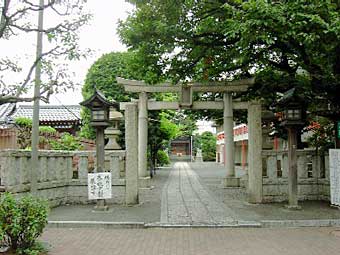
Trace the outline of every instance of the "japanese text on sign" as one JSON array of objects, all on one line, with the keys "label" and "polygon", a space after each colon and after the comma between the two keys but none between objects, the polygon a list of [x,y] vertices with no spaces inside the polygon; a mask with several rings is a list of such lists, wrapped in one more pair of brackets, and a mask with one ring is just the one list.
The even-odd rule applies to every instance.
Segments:
[{"label": "japanese text on sign", "polygon": [[340,206],[340,150],[338,149],[330,149],[329,152],[329,157],[330,163],[329,161],[330,171],[330,176],[331,204],[338,206]]},{"label": "japanese text on sign", "polygon": [[111,177],[111,173],[110,173],[104,172],[106,173],[92,173],[88,174],[88,194],[89,200],[98,199],[107,199],[112,198],[112,192]]}]

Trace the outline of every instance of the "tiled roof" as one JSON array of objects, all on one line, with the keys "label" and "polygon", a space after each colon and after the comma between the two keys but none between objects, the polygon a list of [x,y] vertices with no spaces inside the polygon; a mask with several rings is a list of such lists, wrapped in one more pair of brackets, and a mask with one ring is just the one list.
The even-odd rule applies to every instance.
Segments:
[{"label": "tiled roof", "polygon": [[[39,121],[42,122],[80,122],[80,115],[81,105],[41,105],[39,113]],[[29,105],[18,105],[16,111],[10,117],[14,119],[20,117],[24,117],[32,119],[33,117],[33,106]]]}]

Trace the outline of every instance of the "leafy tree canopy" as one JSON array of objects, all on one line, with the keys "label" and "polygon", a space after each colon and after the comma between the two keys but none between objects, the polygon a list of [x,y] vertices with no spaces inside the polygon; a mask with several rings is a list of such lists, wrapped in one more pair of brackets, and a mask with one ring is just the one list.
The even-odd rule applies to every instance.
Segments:
[{"label": "leafy tree canopy", "polygon": [[163,132],[164,136],[163,134],[165,140],[170,140],[178,136],[181,132],[180,127],[173,122],[172,119],[172,114],[168,114],[170,113],[164,111],[159,115],[161,116],[160,123],[160,131]]},{"label": "leafy tree canopy", "polygon": [[113,52],[111,53],[105,54],[97,60],[95,62],[90,68],[87,73],[84,85],[82,89],[82,94],[85,99],[89,98],[94,92],[95,88],[103,92],[108,99],[113,99],[117,101],[130,101],[131,95],[124,91],[123,86],[117,84],[116,77],[123,77],[127,79],[138,79],[137,75],[135,74],[131,65],[133,62],[134,57],[133,53],[127,52]]},{"label": "leafy tree canopy", "polygon": [[[138,98],[138,94],[127,93],[121,85],[117,84],[116,77],[122,77],[128,79],[145,80],[151,83],[158,82],[161,76],[147,69],[148,67],[141,62],[137,52],[114,52],[104,55],[95,62],[88,71],[82,91],[84,99],[86,99],[90,97],[94,91],[95,87],[99,90],[103,92],[108,99],[112,99],[118,102],[127,102],[131,100],[131,98]],[[173,113],[169,111],[164,112],[160,111],[151,111],[148,113],[149,119],[149,130],[148,142],[150,154],[149,154],[153,165],[155,165],[158,149],[159,151],[166,142],[176,136],[178,132],[178,128],[171,120]],[[93,129],[89,126],[90,116],[88,109],[84,109],[82,116],[84,125],[82,129],[82,136],[89,138],[94,138],[95,136]],[[149,98],[156,98],[159,100],[172,100],[173,95],[169,94],[162,95],[160,94],[150,94]]]},{"label": "leafy tree canopy", "polygon": [[194,139],[196,154],[197,152],[197,148],[200,148],[202,151],[203,160],[206,161],[215,161],[216,155],[216,136],[212,133],[208,131],[204,131],[201,135],[196,135]]},{"label": "leafy tree canopy", "polygon": [[[149,0],[135,0],[130,2],[136,5],[135,11],[130,15],[126,21],[120,23],[119,33],[123,42],[131,48],[137,50],[149,68],[176,81],[185,79],[206,80],[232,79],[256,74],[257,81],[251,92],[252,96],[265,98],[265,103],[270,104],[276,99],[276,92],[283,92],[292,87],[298,87],[308,103],[312,103],[315,109],[319,109],[320,102],[330,103],[335,109],[340,109],[340,102],[337,97],[340,93],[340,2],[336,0],[321,1],[317,0],[280,0],[276,1],[258,0],[201,1],[193,0],[175,0],[171,1]],[[340,114],[336,110],[332,114]]]},{"label": "leafy tree canopy", "polygon": [[196,119],[194,114],[192,113],[194,112],[186,111],[179,111],[174,115],[173,122],[178,126],[179,130],[177,137],[178,136],[192,136],[194,132],[198,129],[196,123]]},{"label": "leafy tree canopy", "polygon": [[[94,92],[95,88],[103,92],[105,96],[109,99],[113,99],[118,102],[123,102],[130,101],[132,95],[124,91],[123,86],[117,84],[116,77],[123,77],[129,79],[137,79],[139,75],[135,75],[133,71],[132,65],[134,57],[133,53],[127,52],[122,53],[116,52],[105,54],[96,61],[90,68],[87,73],[84,85],[82,88],[82,94],[84,99],[89,98]],[[81,132],[81,136],[88,138],[94,138],[95,134],[94,130],[89,126],[90,118],[90,114],[89,109],[83,108],[82,115],[83,126]]]}]

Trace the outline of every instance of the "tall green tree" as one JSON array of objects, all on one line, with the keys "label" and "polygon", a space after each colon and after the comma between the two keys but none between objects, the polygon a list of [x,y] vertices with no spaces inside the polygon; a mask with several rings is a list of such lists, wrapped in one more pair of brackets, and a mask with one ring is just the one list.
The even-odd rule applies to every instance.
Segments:
[{"label": "tall green tree", "polygon": [[214,134],[208,131],[206,131],[201,134],[202,135],[197,135],[196,139],[195,137],[195,142],[200,144],[197,145],[202,151],[203,160],[206,161],[215,161],[216,157],[216,138]]},{"label": "tall green tree", "polygon": [[[130,65],[133,61],[134,57],[133,53],[126,52],[122,53],[118,52],[114,52],[105,54],[96,61],[90,68],[87,74],[82,91],[83,98],[87,99],[93,94],[95,89],[101,90],[108,99],[112,99],[118,102],[128,102],[133,96],[132,94],[125,92],[124,87],[119,84],[117,84],[116,77],[123,77],[127,79],[136,79],[139,77],[134,72]],[[81,136],[88,138],[95,138],[95,133],[89,124],[90,120],[90,113],[88,109],[83,108],[82,113],[82,117],[83,125],[81,131]]]},{"label": "tall green tree", "polygon": [[177,135],[178,136],[184,136],[188,137],[192,136],[194,132],[198,129],[196,123],[195,115],[192,112],[188,111],[179,111],[174,114],[173,121],[178,127],[179,131]]},{"label": "tall green tree", "polygon": [[[154,73],[146,71],[147,67],[142,63],[135,52],[111,52],[113,53],[105,54],[93,64],[87,73],[85,83],[82,89],[82,93],[85,100],[93,94],[95,88],[101,91],[108,99],[112,99],[118,102],[127,102],[134,98],[138,99],[138,94],[127,93],[121,85],[117,84],[116,77],[122,77],[128,79],[145,80],[151,83],[155,82],[161,77]],[[177,135],[178,131],[177,126],[170,121],[173,115],[171,112],[155,111],[150,111],[148,115],[149,119],[148,138],[149,158],[152,168],[156,166],[157,151],[163,148],[169,139],[171,139]],[[94,138],[95,136],[94,130],[89,126],[90,118],[90,114],[87,109],[83,109],[82,115],[83,125],[81,135],[88,138]],[[160,99],[171,100],[171,95],[166,95],[152,94],[148,96]],[[124,132],[124,124],[123,122],[120,129]]]},{"label": "tall green tree", "polygon": [[[150,118],[148,133],[148,144],[150,156],[150,167],[152,171],[157,167],[157,163],[158,151],[163,150],[168,147],[169,141],[173,139],[178,136],[182,132],[177,124],[173,122],[173,117],[174,113],[171,111],[149,111],[149,120]],[[153,171],[150,172],[153,173]]]},{"label": "tall green tree", "polygon": [[[338,0],[321,1],[317,0],[279,0],[275,1],[261,0],[231,0],[227,1],[207,0],[198,1],[186,0],[161,1],[157,0],[129,1],[137,6],[125,22],[121,22],[119,32],[122,39],[129,47],[137,50],[148,64],[150,69],[161,70],[175,81],[187,79],[206,80],[234,79],[240,77],[256,76],[256,83],[247,96],[263,98],[268,106],[277,100],[277,92],[283,92],[293,87],[297,88],[303,94],[311,112],[326,115],[334,120],[340,119],[340,102],[337,97],[340,93],[340,4]],[[319,110],[326,105],[331,105],[323,113]]]}]

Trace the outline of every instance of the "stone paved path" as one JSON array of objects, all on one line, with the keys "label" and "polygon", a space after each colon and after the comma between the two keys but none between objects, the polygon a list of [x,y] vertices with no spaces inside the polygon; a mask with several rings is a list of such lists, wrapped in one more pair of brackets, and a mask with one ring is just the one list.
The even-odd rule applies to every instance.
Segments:
[{"label": "stone paved path", "polygon": [[178,224],[229,224],[235,221],[235,216],[229,208],[221,202],[217,201],[215,197],[213,197],[199,181],[199,177],[190,167],[188,163],[182,162],[177,162],[174,166],[173,170],[171,171],[167,182],[162,192],[161,223]]}]

